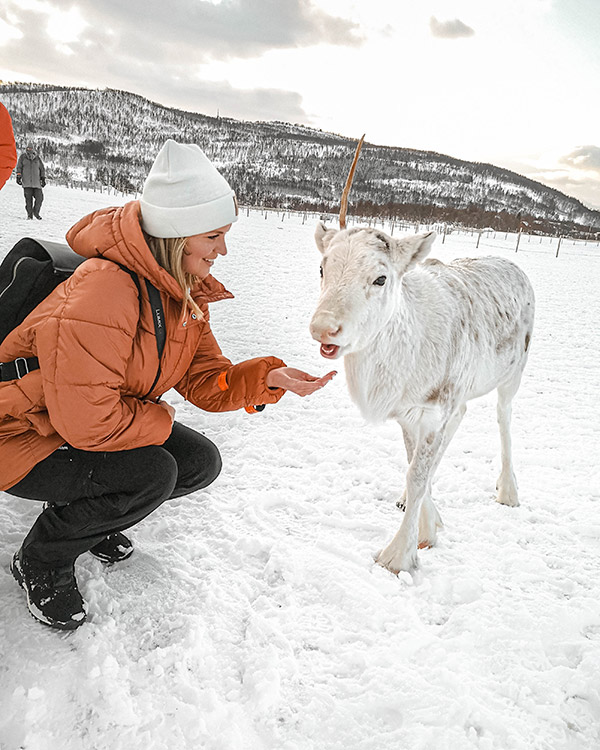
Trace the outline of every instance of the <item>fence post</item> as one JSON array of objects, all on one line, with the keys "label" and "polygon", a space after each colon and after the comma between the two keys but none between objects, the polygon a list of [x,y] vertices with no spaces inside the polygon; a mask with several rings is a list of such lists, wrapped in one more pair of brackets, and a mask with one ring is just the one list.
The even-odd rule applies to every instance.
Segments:
[{"label": "fence post", "polygon": [[521,236],[521,228],[519,228],[516,247],[515,250],[515,254],[518,250]]},{"label": "fence post", "polygon": [[560,235],[558,243],[555,257],[557,258],[559,254],[560,247],[562,239],[562,235],[561,237]]}]

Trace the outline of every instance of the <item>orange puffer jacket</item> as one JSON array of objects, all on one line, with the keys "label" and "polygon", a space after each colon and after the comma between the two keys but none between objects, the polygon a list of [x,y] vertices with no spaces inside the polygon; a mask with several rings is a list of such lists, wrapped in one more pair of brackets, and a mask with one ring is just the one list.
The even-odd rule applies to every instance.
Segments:
[{"label": "orange puffer jacket", "polygon": [[2,103],[0,103],[0,190],[9,178],[17,162],[17,155],[15,142],[12,125],[12,121],[8,111]]},{"label": "orange puffer jacket", "polygon": [[[67,233],[67,241],[77,253],[88,258],[69,279],[54,290],[0,345],[0,361],[11,361],[19,357],[38,356],[41,367],[19,380],[0,382],[0,490],[8,489],[22,479],[33,467],[65,442],[79,449],[94,451],[115,451],[162,444],[171,434],[171,418],[155,399],[173,387],[194,405],[209,411],[225,411],[278,402],[285,390],[268,388],[264,380],[269,371],[285,364],[274,356],[254,359],[234,365],[222,354],[209,326],[208,303],[233,297],[215,278],[208,277],[191,293],[205,316],[201,321],[188,309],[186,317],[181,317],[182,293],[174,279],[155,262],[141,232],[137,200],[122,207],[102,209],[82,219]],[[157,373],[158,359],[153,320],[146,289],[142,282],[142,312],[134,280],[116,264],[124,265],[159,288],[165,316],[167,336],[159,381],[145,399]]]}]

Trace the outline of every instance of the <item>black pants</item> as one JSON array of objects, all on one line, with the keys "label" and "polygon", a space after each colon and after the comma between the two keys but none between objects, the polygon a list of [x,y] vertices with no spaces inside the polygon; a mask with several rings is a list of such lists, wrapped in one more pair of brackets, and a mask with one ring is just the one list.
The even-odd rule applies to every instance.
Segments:
[{"label": "black pants", "polygon": [[30,187],[24,187],[25,202],[27,214],[30,219],[33,216],[39,217],[40,210],[43,202],[43,193],[42,188]]},{"label": "black pants", "polygon": [[55,566],[69,563],[104,539],[107,535],[133,526],[168,499],[184,495],[207,486],[215,480],[221,470],[221,457],[215,445],[199,433],[175,422],[170,438],[161,446],[152,446],[117,452],[88,452],[64,446],[36,465],[26,477],[6,492],[19,497],[54,503],[41,513],[23,542],[24,554],[42,565]]}]

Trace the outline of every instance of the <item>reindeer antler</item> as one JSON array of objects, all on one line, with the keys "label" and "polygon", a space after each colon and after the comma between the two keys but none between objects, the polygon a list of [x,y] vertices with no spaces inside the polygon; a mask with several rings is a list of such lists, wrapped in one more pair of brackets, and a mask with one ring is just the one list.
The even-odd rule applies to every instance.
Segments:
[{"label": "reindeer antler", "polygon": [[340,229],[344,229],[346,225],[346,217],[348,201],[348,197],[351,187],[356,166],[363,142],[364,142],[365,134],[363,134],[356,148],[354,157],[341,198],[339,219]]}]

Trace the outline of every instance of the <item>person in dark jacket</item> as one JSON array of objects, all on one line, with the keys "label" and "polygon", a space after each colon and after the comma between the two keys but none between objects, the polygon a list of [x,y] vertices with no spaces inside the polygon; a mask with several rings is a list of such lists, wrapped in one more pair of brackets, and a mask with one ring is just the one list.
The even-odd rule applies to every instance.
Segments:
[{"label": "person in dark jacket", "polygon": [[46,185],[45,172],[45,167],[33,144],[31,143],[27,145],[26,150],[19,158],[17,165],[16,177],[17,183],[23,187],[24,191],[27,217],[30,221],[34,217],[41,220],[40,210],[43,202],[43,189]]},{"label": "person in dark jacket", "polygon": [[[86,619],[84,602],[77,585],[73,563],[85,551],[108,563],[117,563],[132,554],[133,544],[123,533],[167,501],[206,487],[214,481],[222,467],[219,450],[207,437],[175,421],[175,409],[160,397],[173,388],[194,406],[212,413],[243,409],[251,415],[276,402],[288,391],[306,397],[328,383],[335,373],[317,377],[291,367],[275,356],[263,356],[233,364],[222,352],[211,330],[208,305],[234,296],[211,274],[214,263],[227,253],[226,235],[239,213],[234,192],[197,145],[168,141],[159,153],[147,179],[141,199],[116,208],[103,208],[80,220],[66,235],[71,248],[88,259],[0,343],[0,363],[36,356],[40,365],[20,378],[0,382],[0,489],[11,495],[47,503],[12,560],[11,573],[26,592],[29,612],[42,623],[65,630],[79,627]],[[140,293],[126,268],[151,283],[160,294],[166,339],[159,373],[152,307],[143,282]]]},{"label": "person in dark jacket", "polygon": [[11,118],[9,113],[4,105],[0,102],[0,190],[9,178],[17,162],[17,157],[16,148]]}]

